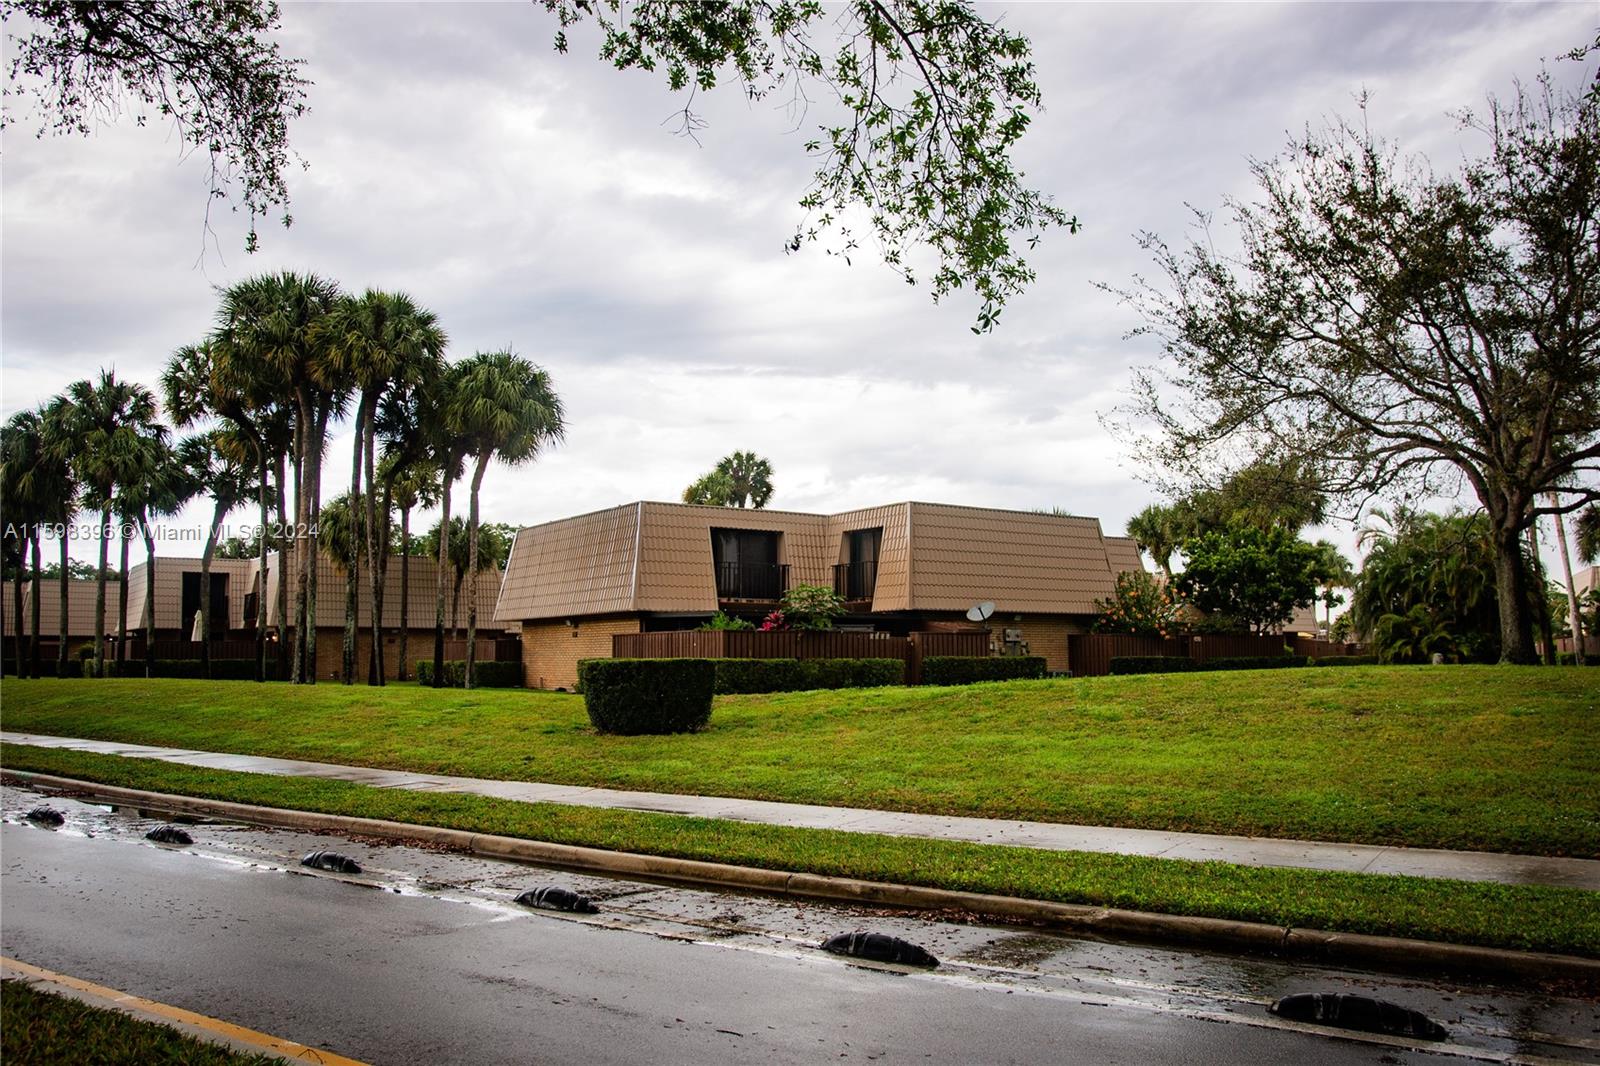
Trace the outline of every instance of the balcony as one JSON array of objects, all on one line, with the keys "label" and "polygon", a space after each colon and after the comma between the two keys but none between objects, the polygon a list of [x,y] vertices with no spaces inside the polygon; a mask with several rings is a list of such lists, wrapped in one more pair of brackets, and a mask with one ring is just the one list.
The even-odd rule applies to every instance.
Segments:
[{"label": "balcony", "polygon": [[787,564],[760,564],[729,562],[715,563],[717,596],[719,600],[779,601],[788,587],[789,568]]},{"label": "balcony", "polygon": [[877,560],[864,560],[850,563],[838,564],[833,567],[834,590],[848,602],[859,602],[870,601],[873,597],[877,573]]}]

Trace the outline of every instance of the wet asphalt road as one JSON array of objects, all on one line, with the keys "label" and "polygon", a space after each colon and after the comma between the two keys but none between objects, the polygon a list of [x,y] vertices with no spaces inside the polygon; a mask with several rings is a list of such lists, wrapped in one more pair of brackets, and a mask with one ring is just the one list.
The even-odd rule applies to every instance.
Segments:
[{"label": "wet asphalt road", "polygon": [[[374,1063],[1193,1063],[1390,1063],[1440,1061],[1425,1042],[1355,1039],[1283,1024],[1265,1015],[1264,1002],[1290,991],[1374,991],[1428,1012],[1450,1027],[1449,1052],[1490,1062],[1520,1055],[1557,1062],[1600,1060],[1600,1021],[1591,1002],[1334,973],[826,906],[595,878],[402,847],[215,824],[191,826],[192,848],[158,847],[142,840],[154,820],[52,797],[69,822],[55,832],[18,821],[39,796],[6,787],[0,843],[0,948],[6,956]],[[947,961],[932,974],[853,964],[815,950],[823,936],[856,928],[882,929],[916,940]],[[516,892],[543,884],[563,884],[593,895],[601,913],[582,917],[528,911],[509,902]],[[355,856],[367,869],[357,878],[298,873],[295,858],[319,847]]]}]

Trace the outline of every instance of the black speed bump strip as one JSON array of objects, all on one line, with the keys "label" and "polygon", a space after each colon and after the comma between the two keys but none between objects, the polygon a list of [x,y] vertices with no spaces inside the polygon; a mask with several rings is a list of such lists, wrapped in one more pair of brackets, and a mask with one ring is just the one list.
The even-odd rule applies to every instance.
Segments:
[{"label": "black speed bump strip", "polygon": [[145,839],[156,843],[187,846],[193,843],[192,837],[184,830],[174,825],[164,824],[153,829],[145,834]]},{"label": "black speed bump strip", "polygon": [[587,897],[563,888],[554,886],[547,886],[523,892],[516,897],[514,902],[524,906],[580,913],[597,913],[598,909]]},{"label": "black speed bump strip", "polygon": [[1341,993],[1301,993],[1282,997],[1269,1006],[1269,1013],[1286,1019],[1366,1032],[1434,1040],[1444,1040],[1449,1034],[1444,1027],[1422,1013],[1390,1002],[1361,995]]},{"label": "black speed bump strip", "polygon": [[350,874],[360,874],[362,870],[358,862],[332,851],[313,851],[301,859],[300,866],[337,873]]},{"label": "black speed bump strip", "polygon": [[920,946],[886,934],[860,931],[838,934],[823,942],[822,949],[831,953],[867,959],[874,961],[932,968],[939,965],[938,959]]}]

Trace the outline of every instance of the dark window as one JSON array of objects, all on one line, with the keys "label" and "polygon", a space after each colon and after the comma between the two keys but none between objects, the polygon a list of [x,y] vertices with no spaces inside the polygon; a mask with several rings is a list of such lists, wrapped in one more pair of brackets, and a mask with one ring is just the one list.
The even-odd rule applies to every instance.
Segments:
[{"label": "dark window", "polygon": [[[182,639],[189,639],[194,632],[195,616],[199,612],[201,600],[201,573],[185,571],[182,575]],[[211,621],[211,636],[224,636],[228,629],[228,619],[227,574],[214,572],[210,575]]]},{"label": "dark window", "polygon": [[779,600],[787,585],[787,566],[778,563],[779,533],[766,531],[711,529],[711,542],[718,599]]},{"label": "dark window", "polygon": [[881,527],[848,532],[845,536],[845,561],[834,568],[834,590],[848,601],[871,600],[874,591],[881,538]]}]

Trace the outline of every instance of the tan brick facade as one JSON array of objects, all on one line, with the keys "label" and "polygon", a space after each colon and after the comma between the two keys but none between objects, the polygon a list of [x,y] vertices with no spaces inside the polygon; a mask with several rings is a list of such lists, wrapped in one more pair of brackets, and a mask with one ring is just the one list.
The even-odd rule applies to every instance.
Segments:
[{"label": "tan brick facade", "polygon": [[637,616],[602,616],[573,619],[573,626],[564,622],[525,622],[522,627],[522,648],[525,685],[530,688],[573,689],[577,681],[577,664],[580,659],[611,657],[612,635],[619,633],[637,633],[641,629]]}]

